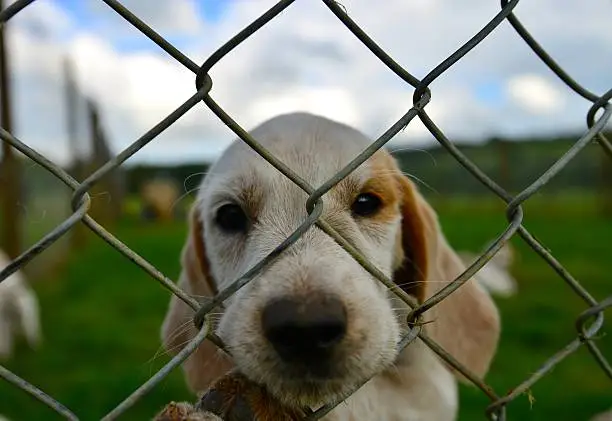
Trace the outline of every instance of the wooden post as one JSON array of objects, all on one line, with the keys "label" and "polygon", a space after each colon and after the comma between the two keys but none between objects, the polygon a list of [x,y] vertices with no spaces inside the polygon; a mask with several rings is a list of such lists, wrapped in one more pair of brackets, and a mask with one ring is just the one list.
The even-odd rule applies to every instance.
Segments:
[{"label": "wooden post", "polygon": [[510,170],[509,157],[509,142],[502,138],[496,138],[498,149],[499,179],[499,183],[505,190],[511,191],[513,186],[511,184]]},{"label": "wooden post", "polygon": [[[78,119],[78,88],[74,76],[73,70],[69,58],[64,58],[64,74],[65,80],[66,102],[67,130],[72,159],[70,164],[72,176],[78,181],[82,181],[84,177],[83,170],[83,164],[79,146],[79,138],[77,125]],[[78,223],[72,228],[70,238],[74,247],[77,248],[82,247],[85,243],[87,229],[82,223]]]},{"label": "wooden post", "polygon": [[78,91],[75,80],[72,67],[69,58],[64,58],[64,74],[65,80],[66,102],[67,130],[72,160],[71,164],[74,175],[78,179],[79,166],[80,160],[78,135],[77,132],[77,121]]},{"label": "wooden post", "polygon": [[[100,223],[111,228],[118,218],[121,207],[122,200],[118,187],[117,181],[120,170],[117,168],[96,183],[89,191],[92,197],[92,204],[89,214]],[[97,104],[91,99],[87,100],[88,119],[90,128],[91,142],[91,161],[86,172],[90,173],[99,168],[111,159],[111,154]]]},{"label": "wooden post", "polygon": [[[20,163],[12,146],[4,141],[2,146],[3,156],[2,163],[0,167],[0,195],[2,199],[2,240],[2,247],[10,258],[15,258],[21,253],[21,239],[22,227],[21,214],[19,210],[19,205],[21,197],[21,178]],[[12,134],[11,98],[8,56],[6,49],[6,42],[5,35],[7,24],[0,26],[0,126]],[[4,1],[0,0],[0,10],[4,10]]]},{"label": "wooden post", "polygon": [[[607,150],[603,150],[600,152],[601,160],[601,213],[606,218],[612,220],[612,154]],[[612,133],[606,133],[607,139],[612,139]]]}]

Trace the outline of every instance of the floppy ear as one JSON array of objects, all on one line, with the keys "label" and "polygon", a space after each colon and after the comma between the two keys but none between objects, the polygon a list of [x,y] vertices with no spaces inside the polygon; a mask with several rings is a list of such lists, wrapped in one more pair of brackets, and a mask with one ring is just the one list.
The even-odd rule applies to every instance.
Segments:
[{"label": "floppy ear", "polygon": [[[436,213],[420,194],[414,184],[406,176],[398,175],[402,199],[401,211],[402,215],[401,246],[400,254],[404,259],[394,274],[394,281],[421,302],[429,298],[460,275],[466,268],[456,253],[449,245],[440,228]],[[423,314],[423,319],[427,322],[425,329],[432,339],[475,374],[482,377],[486,374],[496,350],[499,337],[500,324],[498,311],[492,299],[474,279],[470,279],[452,294]]]},{"label": "floppy ear", "polygon": [[[212,297],[217,293],[215,283],[210,275],[209,266],[205,251],[203,239],[203,226],[194,207],[191,211],[189,217],[189,233],[182,252],[181,260],[182,268],[178,283],[179,287],[196,298],[203,297]],[[206,340],[183,362],[183,368],[189,388],[196,393],[205,391],[214,380],[227,373],[234,366],[229,356],[215,346],[212,342]],[[173,294],[161,330],[162,342],[167,351],[175,356],[198,332],[193,322],[194,310]]]}]

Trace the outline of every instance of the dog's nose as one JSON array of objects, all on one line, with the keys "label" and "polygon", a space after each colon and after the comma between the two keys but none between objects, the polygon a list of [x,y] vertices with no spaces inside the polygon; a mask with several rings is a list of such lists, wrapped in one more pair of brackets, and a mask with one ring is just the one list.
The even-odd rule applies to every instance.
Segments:
[{"label": "dog's nose", "polygon": [[318,360],[328,355],[332,348],[344,338],[347,325],[346,309],[341,301],[334,297],[321,297],[316,299],[301,300],[292,298],[281,298],[273,301],[265,306],[262,316],[262,325],[265,336],[279,354],[281,358],[287,361],[303,361]]}]

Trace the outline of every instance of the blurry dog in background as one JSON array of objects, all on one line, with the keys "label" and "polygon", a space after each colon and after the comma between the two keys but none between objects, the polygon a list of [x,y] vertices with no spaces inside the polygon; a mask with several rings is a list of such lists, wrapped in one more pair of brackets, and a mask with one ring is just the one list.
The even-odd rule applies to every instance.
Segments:
[{"label": "blurry dog in background", "polygon": [[[34,292],[28,284],[20,271],[17,271],[1,282],[0,283],[0,359],[6,359],[12,356],[14,345],[14,338],[20,333],[24,336],[26,340],[31,347],[35,347],[39,345],[41,338],[38,301]],[[7,255],[0,249],[0,270],[4,269],[11,261]]]},{"label": "blurry dog in background", "polygon": [[[515,253],[510,243],[506,243],[473,277],[492,295],[505,298],[516,295],[518,289],[517,282],[512,275],[510,270],[511,266],[515,259]],[[478,257],[477,255],[466,251],[458,252],[459,256],[463,261],[465,265],[471,265]]]}]

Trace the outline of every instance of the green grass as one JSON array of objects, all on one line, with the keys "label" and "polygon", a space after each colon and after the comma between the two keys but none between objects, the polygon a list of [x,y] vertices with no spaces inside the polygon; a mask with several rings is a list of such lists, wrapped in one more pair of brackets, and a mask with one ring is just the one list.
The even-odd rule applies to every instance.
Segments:
[{"label": "green grass", "polygon": [[[72,255],[63,274],[37,278],[34,286],[38,293],[42,309],[44,345],[35,351],[22,347],[7,367],[58,399],[84,420],[98,419],[144,382],[167,361],[168,357],[160,354],[159,329],[170,294],[140,269],[96,237],[91,236],[88,248]],[[520,284],[519,296],[498,301],[503,320],[503,332],[499,351],[487,380],[499,394],[506,393],[524,380],[552,355],[576,336],[574,321],[586,306],[555,273],[552,269],[518,238],[512,241],[519,253],[514,272]],[[598,300],[612,293],[610,278],[612,271],[612,221],[601,219],[587,203],[572,199],[566,203],[536,200],[525,208],[525,225]],[[509,405],[509,419],[586,421],[593,413],[612,407],[612,382],[603,373],[585,349],[580,349],[531,388],[532,404],[525,394]],[[478,250],[502,231],[507,224],[499,205],[471,200],[443,202],[438,209],[447,235],[456,248]],[[151,226],[125,221],[115,232],[117,236],[171,278],[176,278],[179,268],[178,257],[185,234],[185,226],[181,224]],[[148,419],[169,400],[191,399],[184,385],[181,370],[175,371],[125,415],[122,419]],[[34,399],[4,382],[0,382],[0,413],[17,420],[52,420],[60,418]],[[482,393],[473,387],[462,387],[461,420],[484,420],[483,412],[488,402]],[[612,356],[612,340],[604,334],[599,343],[605,354]]]},{"label": "green grass", "polygon": [[[508,392],[523,381],[557,351],[576,337],[575,318],[587,308],[584,303],[545,262],[522,241],[517,238],[512,241],[519,255],[513,271],[519,283],[520,292],[514,298],[497,300],[501,311],[503,327],[500,349],[487,379],[498,393]],[[612,236],[612,220],[599,218],[592,208],[573,201],[558,207],[536,201],[536,205],[528,204],[525,208],[524,224],[582,284],[597,299],[601,300],[612,293],[610,281],[612,249],[609,240]],[[509,405],[509,419],[586,421],[594,413],[612,407],[612,382],[594,361],[586,349],[582,348],[564,361],[531,388],[532,405],[527,395],[518,398]],[[454,207],[454,213],[443,213],[441,218],[448,236],[456,248],[477,248],[502,232],[506,225],[502,213],[494,211],[482,212],[475,216],[468,208]],[[482,408],[488,403],[482,393],[471,388],[463,388],[461,420],[483,419]],[[609,324],[604,326],[599,344],[605,355],[612,356],[612,338],[604,335],[609,331]]]}]

